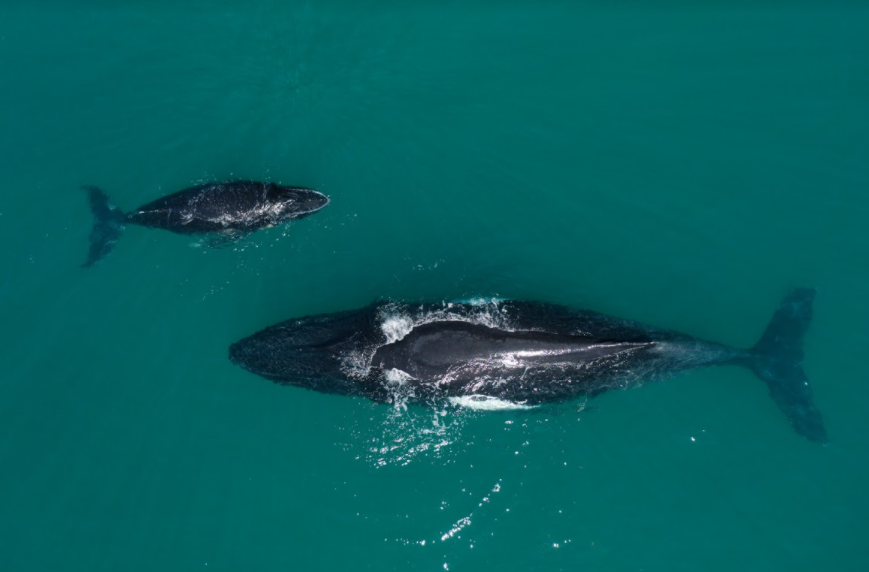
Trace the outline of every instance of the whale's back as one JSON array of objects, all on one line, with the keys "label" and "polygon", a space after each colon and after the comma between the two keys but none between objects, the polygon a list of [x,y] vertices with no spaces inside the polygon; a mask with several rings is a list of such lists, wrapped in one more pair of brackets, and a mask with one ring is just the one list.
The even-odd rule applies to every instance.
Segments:
[{"label": "whale's back", "polygon": [[239,181],[227,183],[213,183],[194,186],[160,198],[141,206],[129,214],[130,222],[144,226],[163,229],[185,234],[212,232],[235,228],[245,228],[255,224],[267,204],[267,183]]},{"label": "whale's back", "polygon": [[[534,396],[522,396],[523,380],[536,378],[543,374],[551,378],[554,384],[560,379],[582,380],[578,372],[597,370],[595,366],[640,349],[652,346],[653,342],[607,340],[578,335],[569,335],[538,331],[511,331],[460,321],[439,321],[418,326],[399,341],[379,347],[371,364],[383,370],[399,370],[411,376],[417,383],[435,385],[441,390],[460,395],[476,392],[491,393],[495,395],[529,399]],[[549,391],[544,385],[534,384],[526,387],[541,397]],[[574,390],[582,389],[574,384]]]}]

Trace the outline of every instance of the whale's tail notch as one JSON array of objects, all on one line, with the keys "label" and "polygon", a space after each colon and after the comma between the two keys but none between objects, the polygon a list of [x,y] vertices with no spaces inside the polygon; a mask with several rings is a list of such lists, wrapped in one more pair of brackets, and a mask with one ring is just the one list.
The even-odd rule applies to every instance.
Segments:
[{"label": "whale's tail notch", "polygon": [[803,357],[803,339],[808,329],[812,316],[812,306],[816,290],[809,288],[797,288],[784,298],[758,343],[749,352],[749,366],[756,375],[766,383],[773,399],[798,433],[813,441],[827,443],[827,437],[821,413],[815,405],[811,388],[801,365]]},{"label": "whale's tail notch", "polygon": [[85,186],[81,188],[88,193],[90,207],[94,217],[94,224],[90,234],[90,246],[87,261],[81,265],[86,268],[95,265],[110,252],[123,230],[126,217],[124,213],[114,205],[103,191],[94,186]]}]

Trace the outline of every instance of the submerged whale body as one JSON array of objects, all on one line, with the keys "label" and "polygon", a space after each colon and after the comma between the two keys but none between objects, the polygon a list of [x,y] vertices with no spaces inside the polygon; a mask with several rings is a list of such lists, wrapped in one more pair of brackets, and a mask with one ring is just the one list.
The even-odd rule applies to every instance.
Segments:
[{"label": "submerged whale body", "polygon": [[465,302],[411,305],[377,303],[358,310],[308,316],[279,323],[230,345],[229,359],[244,369],[281,384],[294,385],[326,393],[357,396],[385,402],[399,398],[428,404],[443,398],[499,399],[528,406],[563,401],[670,377],[680,372],[702,366],[733,364],[748,367],[767,384],[771,395],[797,432],[811,440],[826,443],[826,429],[801,366],[803,340],[812,316],[813,289],[796,289],[783,300],[757,345],[748,350],[738,349],[606,315],[546,303],[515,301]]},{"label": "submerged whale body", "polygon": [[324,195],[311,189],[250,181],[231,181],[197,185],[163,197],[126,213],[115,207],[101,190],[92,186],[82,187],[88,192],[90,205],[95,221],[90,237],[90,248],[85,267],[93,266],[108,254],[119,237],[125,225],[132,224],[188,235],[203,234],[216,234],[214,245],[224,244],[238,239],[256,230],[303,218],[316,212],[328,204],[330,200]]}]

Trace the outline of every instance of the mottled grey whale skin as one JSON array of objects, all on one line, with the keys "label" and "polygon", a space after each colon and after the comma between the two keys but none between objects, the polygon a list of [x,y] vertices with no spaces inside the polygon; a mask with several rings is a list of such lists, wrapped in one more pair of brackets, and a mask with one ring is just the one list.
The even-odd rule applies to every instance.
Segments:
[{"label": "mottled grey whale skin", "polygon": [[497,305],[497,323],[479,319],[479,307],[466,303],[450,303],[448,312],[439,304],[420,304],[406,307],[416,318],[404,318],[414,324],[399,338],[387,336],[387,316],[395,313],[395,304],[377,303],[358,310],[308,316],[279,323],[230,345],[229,360],[245,369],[273,381],[328,393],[365,397],[377,401],[391,401],[399,391],[402,398],[424,403],[452,397],[496,398],[529,405],[558,402],[666,378],[698,366],[735,365],[748,367],[767,384],[771,395],[797,432],[813,441],[826,442],[827,437],[821,414],[814,404],[810,386],[801,367],[803,338],[811,319],[815,290],[802,288],[792,291],[782,302],[759,342],[752,349],[742,350],[618,318],[547,303],[500,300]]},{"label": "mottled grey whale skin", "polygon": [[312,189],[251,181],[228,181],[197,185],[160,198],[126,213],[115,207],[101,190],[92,186],[82,187],[88,192],[90,205],[95,221],[90,237],[90,251],[84,267],[93,266],[108,254],[119,237],[125,225],[131,224],[166,230],[179,234],[196,235],[220,233],[214,244],[231,242],[256,230],[307,217],[325,207],[330,202],[326,196]]}]

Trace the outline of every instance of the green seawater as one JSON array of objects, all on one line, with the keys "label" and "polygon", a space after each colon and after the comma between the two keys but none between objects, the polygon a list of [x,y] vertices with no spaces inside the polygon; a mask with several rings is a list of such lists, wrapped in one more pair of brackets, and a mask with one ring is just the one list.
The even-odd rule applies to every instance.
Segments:
[{"label": "green seawater", "polygon": [[[0,571],[286,570],[538,570],[728,571],[869,570],[869,367],[869,262],[869,6],[859,2],[256,2],[6,2],[0,8]],[[823,447],[795,434],[759,379],[733,366],[698,370],[670,380],[541,411],[478,412],[405,408],[277,386],[228,362],[228,344],[285,318],[360,307],[377,298],[438,301],[483,296],[543,300],[594,309],[741,347],[755,343],[785,292],[800,285],[819,289],[804,364],[831,440]],[[124,210],[195,183],[233,178],[277,181],[319,189],[333,200],[322,212],[286,227],[262,231],[233,248],[205,249],[189,237],[129,226],[112,254],[96,268],[82,270],[92,220],[81,185],[99,185]]]}]

